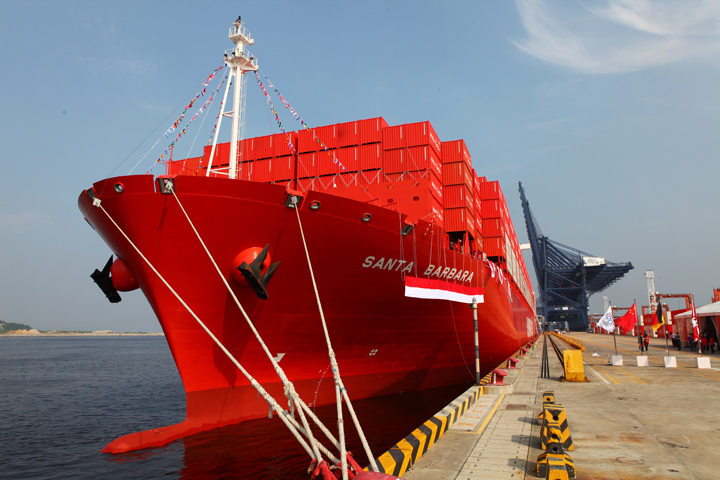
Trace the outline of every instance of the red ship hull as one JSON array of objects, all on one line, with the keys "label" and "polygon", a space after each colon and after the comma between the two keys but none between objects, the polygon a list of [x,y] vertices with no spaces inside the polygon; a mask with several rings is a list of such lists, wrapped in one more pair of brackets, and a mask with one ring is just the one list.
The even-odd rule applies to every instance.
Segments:
[{"label": "red ship hull", "polygon": [[[351,398],[356,399],[464,383],[474,381],[474,344],[472,310],[461,303],[405,297],[404,275],[428,277],[431,265],[470,273],[464,285],[484,288],[484,302],[478,306],[481,374],[486,374],[535,335],[534,311],[512,285],[494,278],[487,263],[444,247],[441,228],[419,220],[410,235],[402,236],[403,214],[323,192],[307,192],[299,211],[328,328],[344,382]],[[81,212],[114,253],[130,267],[161,324],[181,376],[187,396],[186,420],[180,424],[126,435],[110,443],[103,451],[120,452],[160,445],[189,434],[268,415],[268,404],[258,397],[252,386],[131,246],[118,229],[122,229],[182,299],[254,378],[277,399],[284,398],[282,385],[173,195],[158,193],[152,175],[116,177],[95,184],[93,192],[117,227],[85,191],[78,197]],[[273,355],[282,355],[280,364],[307,404],[318,406],[334,402],[335,394],[322,327],[295,209],[284,206],[287,194],[283,186],[235,180],[191,176],[175,178],[175,193],[219,267]],[[232,261],[242,250],[267,245],[273,262],[282,262],[268,285],[268,300],[260,300],[251,288],[231,280]],[[321,202],[318,210],[308,209],[313,200]],[[119,182],[124,186],[121,194],[112,187]],[[372,217],[368,223],[361,219],[368,212]]]}]

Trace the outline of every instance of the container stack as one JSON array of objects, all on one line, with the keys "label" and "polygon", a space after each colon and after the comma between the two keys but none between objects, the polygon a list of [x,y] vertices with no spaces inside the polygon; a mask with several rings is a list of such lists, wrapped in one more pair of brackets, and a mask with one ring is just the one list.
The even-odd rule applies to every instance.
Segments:
[{"label": "container stack", "polygon": [[530,304],[532,297],[529,276],[526,269],[517,237],[499,182],[480,182],[483,233],[484,239],[484,251],[489,259],[499,264],[513,279],[519,294],[525,297]]},{"label": "container stack", "polygon": [[433,209],[443,209],[443,198],[444,194],[442,179],[441,143],[434,129],[429,121],[415,123],[388,127],[383,130],[383,181],[387,183],[405,180],[414,180],[427,179],[434,202]]},{"label": "container stack", "polygon": [[445,217],[445,228],[446,232],[454,234],[462,239],[467,232],[470,240],[475,240],[478,235],[476,230],[474,189],[475,177],[472,170],[472,160],[464,140],[455,140],[442,143],[443,178]]},{"label": "container stack", "polygon": [[382,117],[374,118],[319,127],[309,130],[301,130],[298,134],[298,148],[297,167],[298,191],[316,191],[345,186],[364,186],[382,181],[382,136],[387,124]]}]

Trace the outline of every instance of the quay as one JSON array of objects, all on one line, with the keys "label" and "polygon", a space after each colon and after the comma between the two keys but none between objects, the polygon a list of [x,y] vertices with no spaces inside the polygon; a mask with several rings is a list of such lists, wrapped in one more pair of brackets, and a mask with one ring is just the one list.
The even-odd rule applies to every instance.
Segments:
[{"label": "quay", "polygon": [[395,447],[394,457],[404,453],[407,466],[394,474],[408,480],[536,479],[536,460],[541,453],[539,415],[543,410],[543,391],[554,391],[556,404],[564,405],[574,450],[567,452],[572,458],[577,479],[595,480],[616,479],[720,479],[720,424],[717,419],[720,406],[720,354],[710,355],[711,368],[697,369],[697,353],[670,348],[669,355],[676,357],[677,367],[666,368],[663,363],[666,352],[664,341],[652,340],[648,353],[648,366],[637,366],[638,345],[636,337],[617,336],[617,354],[623,357],[623,366],[609,365],[609,356],[616,355],[612,336],[587,333],[572,333],[586,348],[581,354],[586,382],[560,382],[564,368],[547,341],[549,378],[540,378],[544,344],[542,335],[536,343],[535,351],[522,358],[518,374],[504,383],[512,384],[512,393],[494,393],[486,386],[481,394],[473,393],[473,389],[437,415],[460,409],[462,415],[450,422],[442,435],[429,440],[422,438],[420,451],[410,450],[415,436],[423,437],[418,429]]}]

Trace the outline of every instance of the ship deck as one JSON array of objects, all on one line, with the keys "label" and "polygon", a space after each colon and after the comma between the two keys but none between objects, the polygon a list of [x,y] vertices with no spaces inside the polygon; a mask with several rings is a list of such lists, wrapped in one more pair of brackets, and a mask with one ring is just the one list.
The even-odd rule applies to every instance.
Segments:
[{"label": "ship deck", "polygon": [[535,469],[540,449],[540,426],[535,419],[542,410],[543,391],[554,391],[556,402],[564,406],[575,448],[569,453],[573,460],[578,479],[640,478],[671,479],[717,478],[716,462],[720,433],[714,420],[720,404],[720,359],[710,354],[712,369],[697,369],[695,353],[670,349],[670,355],[676,357],[678,368],[664,368],[665,344],[661,338],[651,342],[648,367],[636,367],[637,344],[634,336],[617,336],[618,354],[623,356],[625,366],[607,365],[608,355],[614,355],[613,338],[609,335],[573,333],[574,337],[584,340],[586,351],[582,353],[587,383],[560,382],[562,367],[551,349],[549,353],[550,378],[540,378],[543,341],[539,339],[534,357],[529,356],[519,374],[513,381],[514,393],[503,395],[482,394],[475,402],[423,456],[408,461],[408,470],[402,475],[406,480],[444,479],[538,479]]}]

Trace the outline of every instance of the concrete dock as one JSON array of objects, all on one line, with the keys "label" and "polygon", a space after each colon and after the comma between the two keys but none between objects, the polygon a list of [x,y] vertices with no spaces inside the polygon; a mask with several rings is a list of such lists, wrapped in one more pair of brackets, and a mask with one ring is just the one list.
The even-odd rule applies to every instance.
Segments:
[{"label": "concrete dock", "polygon": [[587,381],[582,383],[561,382],[562,366],[548,343],[550,378],[540,378],[543,339],[539,338],[534,358],[529,355],[518,375],[507,383],[513,382],[513,393],[493,395],[485,392],[403,475],[406,480],[474,479],[536,479],[536,460],[540,453],[540,425],[536,420],[542,409],[543,391],[555,391],[556,402],[565,407],[575,450],[571,452],[578,479],[720,479],[720,354],[711,355],[711,369],[696,368],[697,353],[670,348],[670,355],[676,357],[677,368],[665,368],[663,359],[666,355],[664,339],[652,339],[648,354],[649,366],[638,368],[636,358],[639,354],[636,337],[617,337],[617,354],[623,356],[623,366],[608,365],[608,356],[615,354],[612,336],[572,332],[573,337],[583,340],[586,351],[582,355]]}]

